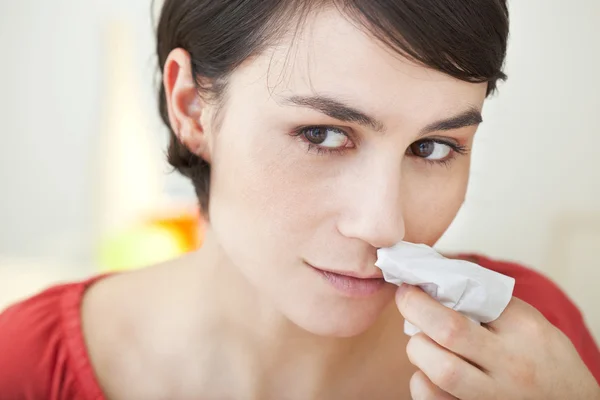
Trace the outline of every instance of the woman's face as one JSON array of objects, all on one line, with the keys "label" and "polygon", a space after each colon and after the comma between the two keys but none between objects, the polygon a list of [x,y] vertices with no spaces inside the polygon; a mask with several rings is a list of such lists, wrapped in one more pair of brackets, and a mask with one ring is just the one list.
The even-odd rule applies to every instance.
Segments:
[{"label": "woman's face", "polygon": [[471,147],[485,96],[487,84],[467,83],[408,61],[367,35],[341,15],[332,11],[313,17],[294,41],[283,43],[246,62],[231,77],[219,128],[203,125],[212,167],[209,217],[212,230],[228,260],[290,320],[309,331],[324,335],[349,336],[361,333],[373,323],[393,298],[395,286],[369,284],[325,274],[314,268],[364,277],[382,275],[374,265],[378,248],[391,246],[402,240],[433,245],[448,227],[463,202],[468,179]]}]

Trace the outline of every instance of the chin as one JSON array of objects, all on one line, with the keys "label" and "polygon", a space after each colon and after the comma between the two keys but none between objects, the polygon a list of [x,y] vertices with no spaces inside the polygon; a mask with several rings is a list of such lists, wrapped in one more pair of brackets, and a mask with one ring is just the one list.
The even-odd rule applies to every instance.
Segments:
[{"label": "chin", "polygon": [[315,335],[325,337],[348,338],[358,336],[364,333],[377,323],[384,311],[393,299],[393,294],[385,301],[381,301],[365,302],[361,303],[351,302],[342,305],[336,304],[330,306],[323,304],[314,309],[294,310],[285,313],[290,320],[302,329]]},{"label": "chin", "polygon": [[325,321],[317,322],[311,321],[312,323],[306,326],[302,326],[302,328],[311,333],[318,336],[336,338],[349,338],[359,336],[368,330],[376,321],[362,320],[360,321],[353,321],[349,323],[346,321]]}]

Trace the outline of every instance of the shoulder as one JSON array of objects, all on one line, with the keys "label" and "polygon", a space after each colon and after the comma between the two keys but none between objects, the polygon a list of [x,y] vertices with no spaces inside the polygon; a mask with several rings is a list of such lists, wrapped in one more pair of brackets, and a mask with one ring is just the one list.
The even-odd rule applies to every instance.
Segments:
[{"label": "shoulder", "polygon": [[11,306],[0,314],[0,392],[8,398],[31,399],[45,398],[55,400],[70,398],[95,398],[86,396],[82,392],[77,372],[85,367],[85,348],[80,328],[79,307],[85,289],[93,280],[58,285]]},{"label": "shoulder", "polygon": [[[170,398],[165,392],[168,388],[160,364],[181,340],[181,335],[171,329],[176,311],[164,312],[165,303],[170,303],[173,297],[177,297],[177,291],[171,286],[167,268],[154,267],[118,274],[102,280],[88,290],[81,304],[81,328],[86,341],[87,356],[99,386],[103,389],[106,397],[113,399],[137,399]],[[161,339],[168,335],[168,346],[162,346],[156,339]]]}]

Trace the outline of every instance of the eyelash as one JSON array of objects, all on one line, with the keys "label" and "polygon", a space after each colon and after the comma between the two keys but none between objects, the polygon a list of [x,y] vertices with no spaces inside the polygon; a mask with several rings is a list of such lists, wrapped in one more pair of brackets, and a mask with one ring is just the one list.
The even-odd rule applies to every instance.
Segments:
[{"label": "eyelash", "polygon": [[[313,126],[305,126],[295,129],[291,134],[292,136],[297,138],[303,143],[307,146],[307,151],[319,155],[341,155],[354,148],[355,148],[354,142],[358,142],[352,136],[342,129],[332,126],[325,126],[315,125]],[[345,135],[354,145],[351,147],[329,148],[318,145],[309,141],[304,135],[309,129],[319,129],[334,130],[339,132]]]},{"label": "eyelash", "polygon": [[[446,141],[441,139],[435,138],[426,138],[428,139],[423,139],[416,142],[415,143],[419,142],[432,141],[432,142],[445,145],[451,148],[451,152],[449,156],[445,159],[441,160],[432,160],[420,157],[416,157],[428,164],[434,166],[443,166],[447,167],[460,155],[465,155],[469,154],[469,149],[467,146],[458,144],[450,141]],[[410,150],[410,147],[407,151],[407,154]]]},{"label": "eyelash", "polygon": [[[331,148],[326,148],[310,142],[304,135],[308,130],[317,128],[324,129],[335,130],[347,136],[350,141],[354,143],[352,136],[343,130],[339,128],[331,126],[322,126],[316,125],[314,126],[305,126],[295,129],[291,134],[292,136],[297,138],[307,146],[307,151],[319,155],[341,155],[354,148],[356,146],[351,147]],[[430,141],[450,147],[452,151],[450,156],[443,160],[430,160],[420,157],[416,157],[432,165],[436,165],[449,166],[452,161],[459,155],[465,155],[469,153],[469,148],[463,145],[437,138],[425,138],[414,143]],[[406,151],[410,155],[410,146]]]}]

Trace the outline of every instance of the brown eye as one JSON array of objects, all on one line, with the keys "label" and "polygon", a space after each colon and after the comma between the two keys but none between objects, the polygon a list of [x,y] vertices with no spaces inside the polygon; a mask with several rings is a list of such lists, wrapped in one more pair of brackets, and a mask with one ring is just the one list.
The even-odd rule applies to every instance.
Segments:
[{"label": "brown eye", "polygon": [[341,130],[331,127],[310,127],[302,130],[301,134],[305,137],[307,141],[314,145],[317,145],[324,148],[340,148],[347,147],[350,142],[349,137]]},{"label": "brown eye", "polygon": [[410,147],[410,153],[418,157],[425,158],[430,157],[434,153],[435,149],[436,143],[430,140],[423,140],[425,141],[420,141],[413,143]]},{"label": "brown eye", "polygon": [[425,140],[417,141],[411,145],[407,151],[411,155],[425,159],[434,161],[438,161],[446,159],[451,153],[453,149],[451,145],[443,143],[438,142],[434,140],[427,139]]},{"label": "brown eye", "polygon": [[304,135],[308,141],[314,144],[321,144],[327,139],[328,133],[328,129],[321,127],[312,127],[314,128],[309,128],[304,131]]}]

